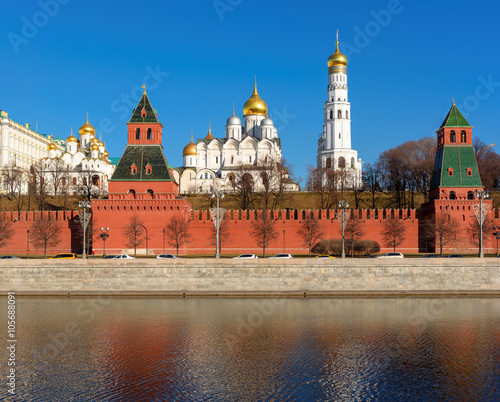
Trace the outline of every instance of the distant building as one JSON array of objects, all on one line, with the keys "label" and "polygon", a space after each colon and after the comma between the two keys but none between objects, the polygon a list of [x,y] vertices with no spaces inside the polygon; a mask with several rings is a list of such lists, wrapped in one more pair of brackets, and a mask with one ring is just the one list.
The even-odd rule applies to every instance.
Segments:
[{"label": "distant building", "polygon": [[244,105],[243,110],[244,123],[233,113],[227,120],[225,128],[225,137],[215,139],[210,126],[206,137],[197,140],[195,145],[192,137],[190,142],[183,150],[183,166],[173,170],[173,174],[179,184],[179,190],[181,194],[194,193],[211,193],[215,188],[222,189],[228,192],[234,191],[238,181],[245,175],[251,180],[254,190],[261,191],[267,179],[274,187],[280,184],[284,185],[286,191],[299,191],[299,186],[290,179],[286,170],[281,164],[282,160],[281,142],[273,122],[268,116],[268,105],[259,97],[256,83],[253,93]]},{"label": "distant building", "polygon": [[87,116],[87,121],[79,130],[79,140],[72,134],[66,139],[65,146],[62,150],[52,141],[47,145],[48,156],[41,158],[40,162],[43,173],[44,179],[47,184],[47,191],[50,195],[54,193],[54,181],[56,177],[59,181],[58,186],[62,193],[72,195],[77,194],[79,190],[83,187],[91,188],[93,195],[100,195],[107,194],[108,188],[108,180],[114,172],[115,167],[109,159],[109,153],[106,151],[104,143],[96,138],[94,128],[89,122]]},{"label": "distant building", "polygon": [[[8,117],[7,111],[0,111],[0,168],[3,174],[7,168],[18,168],[28,172],[31,166],[43,158],[49,155],[48,145],[52,144],[51,147],[57,152],[64,152],[64,141],[57,138],[53,138],[49,135],[41,134],[36,131],[31,129],[29,124],[23,125]],[[1,186],[3,191],[7,190],[8,185],[3,178]],[[27,187],[27,181],[24,186],[23,190],[26,191]]]},{"label": "distant building", "polygon": [[339,51],[338,31],[337,33],[336,50],[328,59],[328,85],[327,89],[328,97],[324,107],[324,122],[323,131],[318,141],[317,162],[318,168],[323,168],[339,170],[345,170],[351,173],[349,182],[350,187],[362,185],[362,161],[358,156],[357,151],[352,149],[351,144],[351,121],[350,102],[348,101],[347,68],[348,61],[346,56]]}]

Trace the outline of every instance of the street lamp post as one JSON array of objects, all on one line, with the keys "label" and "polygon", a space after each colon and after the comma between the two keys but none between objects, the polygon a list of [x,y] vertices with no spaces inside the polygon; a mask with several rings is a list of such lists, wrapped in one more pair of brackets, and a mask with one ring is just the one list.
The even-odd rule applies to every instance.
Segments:
[{"label": "street lamp post", "polygon": [[100,229],[102,233],[100,235],[103,241],[103,259],[105,256],[105,242],[109,236],[108,231],[109,233],[110,228],[109,227],[103,228],[105,227],[101,227]]},{"label": "street lamp post", "polygon": [[146,257],[148,253],[148,231],[146,227],[142,224],[138,224],[138,226],[140,226],[144,228],[146,232]]},{"label": "street lamp post", "polygon": [[346,208],[350,207],[349,206],[348,202],[344,200],[340,200],[338,204],[342,211],[341,223],[342,227],[342,253],[341,258],[344,259],[345,257],[345,208]]},{"label": "street lamp post", "polygon": [[87,258],[86,253],[86,231],[87,225],[86,214],[86,210],[87,208],[91,208],[91,206],[90,202],[86,201],[80,201],[78,205],[79,205],[80,208],[83,208],[83,246],[82,259],[86,259]]},{"label": "street lamp post", "polygon": [[29,259],[29,235],[30,231],[28,228],[27,233],[27,259]]},{"label": "street lamp post", "polygon": [[284,253],[286,252],[286,248],[285,246],[286,242],[285,244],[286,238],[286,233],[284,229],[283,231],[284,247]]},{"label": "street lamp post", "polygon": [[221,190],[215,190],[212,194],[212,198],[216,198],[216,217],[215,221],[216,231],[216,254],[215,258],[218,259],[220,258],[220,244],[219,240],[220,234],[220,212],[219,201],[224,198],[224,192]]},{"label": "street lamp post", "polygon": [[478,258],[484,258],[483,245],[483,228],[484,220],[482,202],[484,198],[488,198],[489,195],[486,190],[476,190],[475,198],[479,198],[479,215],[478,219],[480,230],[479,252]]}]

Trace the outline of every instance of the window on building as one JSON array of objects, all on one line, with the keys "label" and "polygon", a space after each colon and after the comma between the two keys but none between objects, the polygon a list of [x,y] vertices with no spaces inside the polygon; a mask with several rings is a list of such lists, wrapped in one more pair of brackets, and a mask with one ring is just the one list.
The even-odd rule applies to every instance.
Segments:
[{"label": "window on building", "polygon": [[342,111],[340,110],[339,109],[337,114],[339,119],[342,118]]},{"label": "window on building", "polygon": [[199,187],[199,192],[201,193],[203,190],[202,186]]},{"label": "window on building", "polygon": [[62,186],[66,186],[67,180],[66,182],[66,177],[63,177],[62,180]]},{"label": "window on building", "polygon": [[207,179],[208,179],[208,173],[205,173],[204,178]]},{"label": "window on building", "polygon": [[345,159],[344,157],[340,157],[338,161],[338,167],[341,168],[345,168]]},{"label": "window on building", "polygon": [[472,176],[472,169],[471,168],[467,168],[467,176]]},{"label": "window on building", "polygon": [[467,141],[466,131],[464,130],[462,130],[461,133],[461,141],[462,143],[466,143]]},{"label": "window on building", "polygon": [[350,112],[346,111],[346,119],[349,119],[349,113]]},{"label": "window on building", "polygon": [[76,185],[77,183],[77,181],[76,177],[73,177],[72,182],[73,185]]},{"label": "window on building", "polygon": [[230,163],[233,164],[234,162],[234,156],[231,156]]},{"label": "window on building", "polygon": [[248,160],[250,164],[252,162],[252,158],[250,155]]},{"label": "window on building", "polygon": [[330,120],[334,119],[333,118],[333,112],[334,111],[330,110],[329,117]]},{"label": "window on building", "polygon": [[353,156],[351,159],[351,168],[355,169],[353,168],[355,168],[355,160]]},{"label": "window on building", "polygon": [[214,192],[213,191],[213,186],[210,186],[210,193]]},{"label": "window on building", "polygon": [[326,168],[331,168],[331,159],[329,156],[326,160]]},{"label": "window on building", "polygon": [[148,194],[152,196],[154,195],[154,191],[151,189],[149,189],[145,192]]},{"label": "window on building", "polygon": [[140,139],[140,129],[138,128],[136,128],[135,135],[135,139],[138,140]]},{"label": "window on building", "polygon": [[83,181],[83,185],[86,186],[87,184],[87,179],[85,176],[82,181]]},{"label": "window on building", "polygon": [[216,155],[215,160],[216,165],[217,164],[219,159]]},{"label": "window on building", "polygon": [[454,191],[450,191],[449,198],[451,200],[455,200],[456,198],[456,193]]},{"label": "window on building", "polygon": [[473,200],[474,199],[474,195],[472,191],[468,191],[467,195],[467,199],[469,200]]},{"label": "window on building", "polygon": [[453,170],[453,168],[448,168],[448,174],[449,176],[453,176],[454,175]]},{"label": "window on building", "polygon": [[455,131],[453,130],[451,131],[450,132],[450,141],[451,143],[455,143],[456,142],[456,138]]},{"label": "window on building", "polygon": [[151,128],[148,128],[147,131],[147,139],[150,140],[152,139],[152,133]]}]

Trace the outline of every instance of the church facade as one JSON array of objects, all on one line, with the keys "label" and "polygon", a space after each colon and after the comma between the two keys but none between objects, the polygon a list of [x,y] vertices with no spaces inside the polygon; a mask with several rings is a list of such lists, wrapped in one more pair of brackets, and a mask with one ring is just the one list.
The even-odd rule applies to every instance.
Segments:
[{"label": "church facade", "polygon": [[243,121],[233,113],[227,120],[225,128],[225,137],[215,138],[210,127],[206,136],[194,142],[192,137],[190,143],[183,148],[183,166],[173,170],[174,177],[179,184],[179,190],[181,194],[195,193],[210,193],[217,189],[229,192],[234,192],[238,182],[245,176],[252,184],[255,191],[261,191],[268,182],[274,187],[281,185],[285,187],[285,191],[299,191],[299,186],[290,179],[286,170],[281,164],[282,160],[282,152],[280,138],[272,120],[268,116],[268,105],[259,97],[256,83],[251,97],[245,102],[243,109]]},{"label": "church facade", "polygon": [[350,103],[348,99],[347,70],[348,58],[339,51],[338,31],[337,33],[336,50],[328,59],[328,80],[327,93],[328,97],[324,107],[324,121],[323,130],[318,140],[317,163],[318,168],[332,169],[348,173],[348,186],[352,188],[357,187],[362,185],[362,161],[358,156],[357,151],[351,148],[351,116]]}]

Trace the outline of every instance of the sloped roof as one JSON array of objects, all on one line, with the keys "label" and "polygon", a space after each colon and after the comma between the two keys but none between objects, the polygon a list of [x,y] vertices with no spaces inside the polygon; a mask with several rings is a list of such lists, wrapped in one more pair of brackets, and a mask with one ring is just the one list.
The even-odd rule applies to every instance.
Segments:
[{"label": "sloped roof", "polygon": [[[477,164],[472,146],[445,146],[437,150],[431,185],[431,189],[439,187],[480,187],[482,186]],[[467,172],[468,167],[472,169],[472,175],[468,177]],[[453,176],[449,176],[448,169],[453,168]]]},{"label": "sloped roof", "polygon": [[471,127],[471,126],[455,105],[455,103],[454,102],[450,110],[444,120],[440,128],[445,127]]},{"label": "sloped roof", "polygon": [[[153,122],[158,123],[155,111],[152,107],[149,99],[145,91],[137,106],[134,110],[129,122]],[[146,113],[146,117],[142,117],[142,110],[144,109]]]},{"label": "sloped roof", "polygon": [[[126,181],[173,181],[174,179],[170,174],[168,168],[168,163],[164,155],[160,145],[128,145],[125,150],[119,162],[111,179],[113,181],[117,180]],[[151,174],[146,174],[146,167],[149,163],[151,167]],[[136,174],[132,174],[131,167],[135,164],[137,168]]]}]

